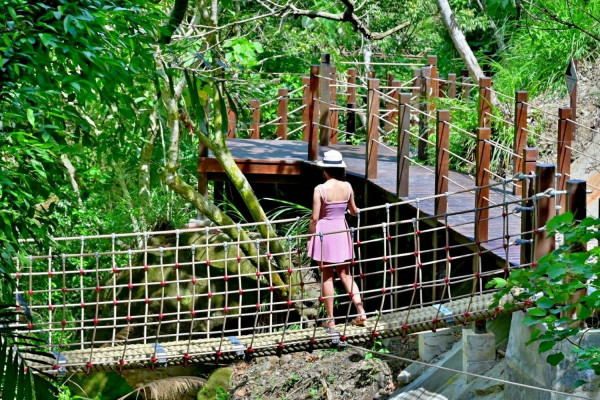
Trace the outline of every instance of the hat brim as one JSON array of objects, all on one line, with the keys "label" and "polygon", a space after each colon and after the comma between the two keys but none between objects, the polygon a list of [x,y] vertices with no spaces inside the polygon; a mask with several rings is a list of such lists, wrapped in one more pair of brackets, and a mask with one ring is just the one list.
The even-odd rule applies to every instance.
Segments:
[{"label": "hat brim", "polygon": [[322,168],[346,168],[346,165],[344,161],[342,161],[338,163],[325,163],[322,161],[318,161],[316,165]]}]

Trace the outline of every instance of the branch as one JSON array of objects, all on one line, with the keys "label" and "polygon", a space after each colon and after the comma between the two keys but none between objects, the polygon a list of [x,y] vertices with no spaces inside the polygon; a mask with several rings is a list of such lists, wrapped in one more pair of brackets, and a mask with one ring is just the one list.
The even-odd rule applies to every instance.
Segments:
[{"label": "branch", "polygon": [[277,16],[283,19],[288,16],[299,17],[305,16],[312,19],[320,18],[334,21],[350,23],[354,28],[362,33],[367,38],[371,40],[381,40],[405,28],[411,24],[410,22],[404,22],[384,32],[373,32],[363,23],[361,19],[355,12],[362,8],[366,2],[357,7],[352,0],[341,0],[345,7],[345,11],[338,13],[334,13],[325,11],[317,10],[300,9],[293,4],[280,5],[273,2],[269,2],[259,1],[259,4],[269,12],[239,21],[232,22],[219,27],[215,27],[199,25],[200,28],[206,28],[211,30],[199,35],[193,37],[202,37],[233,26],[241,25],[261,19]]},{"label": "branch", "polygon": [[334,14],[329,12],[301,9],[296,8],[296,6],[291,4],[281,7],[285,14],[296,16],[306,16],[313,19],[318,18],[342,22],[347,22],[354,26],[355,30],[359,31],[367,38],[371,40],[381,40],[403,29],[411,24],[410,22],[404,22],[384,32],[379,33],[370,31],[362,21],[354,12],[360,9],[364,4],[355,9],[355,2],[351,0],[341,0],[346,8],[343,12]]},{"label": "branch", "polygon": [[[596,35],[589,31],[571,22],[560,19],[560,18],[552,13],[545,7],[540,6],[535,4],[528,0],[522,0],[525,2],[539,10],[551,20],[557,23],[568,27],[574,29],[578,30],[594,39],[600,43],[600,36]],[[524,8],[522,9],[532,16],[533,16],[529,11]]]},{"label": "branch", "polygon": [[164,27],[166,31],[165,33],[161,33],[159,40],[160,43],[164,44],[168,44],[171,40],[173,34],[177,29],[183,20],[188,6],[189,0],[176,0],[174,5],[169,16],[169,19]]}]

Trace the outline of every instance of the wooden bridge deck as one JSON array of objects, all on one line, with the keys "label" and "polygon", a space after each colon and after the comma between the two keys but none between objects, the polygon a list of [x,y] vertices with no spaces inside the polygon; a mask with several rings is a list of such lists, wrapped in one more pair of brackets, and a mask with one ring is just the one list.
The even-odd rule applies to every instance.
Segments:
[{"label": "wooden bridge deck", "polygon": [[[261,176],[275,175],[282,179],[292,179],[296,176],[300,177],[315,163],[307,161],[307,143],[299,141],[228,139],[227,144],[232,154],[245,174]],[[370,182],[396,198],[396,179],[397,157],[395,152],[379,145],[378,166],[378,177]],[[365,179],[365,145],[357,146],[340,144],[319,148],[319,158],[326,150],[333,149],[341,152],[347,165],[347,174]],[[435,177],[433,173],[418,165],[411,165],[410,170],[409,199],[424,198],[434,195]],[[484,246],[502,259],[506,259],[506,252],[503,246],[503,223],[501,207],[490,208],[489,233],[490,241]],[[473,241],[474,233],[474,212],[449,216],[449,223],[460,241]],[[448,213],[471,210],[475,207],[475,191],[453,195],[448,204]],[[475,184],[474,180],[466,174],[450,171],[449,193],[473,188]],[[199,158],[199,172],[206,172],[210,177],[223,172],[216,159],[210,157]],[[520,233],[521,222],[519,214],[509,214],[509,233],[513,241]],[[490,189],[490,201],[491,205],[504,203],[503,189],[499,186]],[[518,265],[520,257],[520,246],[508,246],[508,262]],[[434,200],[420,201],[420,210],[430,215],[434,214]],[[507,199],[515,199],[508,192]],[[512,210],[516,207],[512,205],[508,208]],[[428,168],[433,171],[433,166]]]}]

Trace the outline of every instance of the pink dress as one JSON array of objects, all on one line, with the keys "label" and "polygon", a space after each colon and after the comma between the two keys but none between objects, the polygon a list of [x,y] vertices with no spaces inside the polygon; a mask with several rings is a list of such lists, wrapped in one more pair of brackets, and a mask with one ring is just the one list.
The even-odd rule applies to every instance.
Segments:
[{"label": "pink dress", "polygon": [[[324,191],[322,185],[318,186],[321,196],[322,205],[321,206],[319,219],[317,222],[315,231],[316,235],[311,238],[308,243],[308,256],[316,261],[320,261],[332,263],[337,263],[352,259],[353,255],[353,247],[350,232],[340,232],[332,234],[325,234],[328,232],[344,231],[349,229],[345,219],[345,212],[353,190],[348,182],[349,190],[348,200],[328,202]],[[320,232],[324,233],[322,246],[319,234]]]}]

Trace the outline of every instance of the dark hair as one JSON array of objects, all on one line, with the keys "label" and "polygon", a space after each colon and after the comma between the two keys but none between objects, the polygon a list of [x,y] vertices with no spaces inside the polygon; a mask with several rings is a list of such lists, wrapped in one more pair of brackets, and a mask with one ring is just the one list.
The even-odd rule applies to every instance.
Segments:
[{"label": "dark hair", "polygon": [[335,167],[327,167],[323,168],[324,173],[325,172],[333,178],[341,181],[345,181],[346,177],[345,168]]}]

